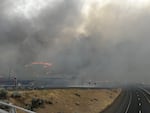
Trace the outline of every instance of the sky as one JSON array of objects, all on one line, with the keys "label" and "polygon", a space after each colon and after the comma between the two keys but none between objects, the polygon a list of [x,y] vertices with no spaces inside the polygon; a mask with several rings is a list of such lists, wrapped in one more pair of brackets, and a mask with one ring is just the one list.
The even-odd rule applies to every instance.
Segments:
[{"label": "sky", "polygon": [[[32,66],[26,66],[36,62],[47,62],[53,65],[49,70],[56,73],[74,77],[76,81],[93,80],[106,81],[104,80],[124,82],[150,82],[150,32],[149,33],[150,25],[150,0],[56,0],[6,0],[4,1],[0,1],[0,69],[0,76],[8,76],[9,70],[13,70],[18,78],[32,78],[36,77],[35,73],[40,72]],[[56,75],[50,74],[47,76],[54,76]],[[40,74],[37,76],[45,76]]]}]

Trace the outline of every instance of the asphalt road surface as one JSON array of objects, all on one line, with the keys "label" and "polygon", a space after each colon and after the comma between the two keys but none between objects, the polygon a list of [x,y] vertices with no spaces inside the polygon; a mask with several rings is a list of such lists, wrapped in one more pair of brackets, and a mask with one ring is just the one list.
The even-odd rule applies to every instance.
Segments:
[{"label": "asphalt road surface", "polygon": [[111,105],[102,112],[100,113],[150,113],[150,90],[144,88],[131,87],[133,88],[125,88],[120,95],[112,105]]}]

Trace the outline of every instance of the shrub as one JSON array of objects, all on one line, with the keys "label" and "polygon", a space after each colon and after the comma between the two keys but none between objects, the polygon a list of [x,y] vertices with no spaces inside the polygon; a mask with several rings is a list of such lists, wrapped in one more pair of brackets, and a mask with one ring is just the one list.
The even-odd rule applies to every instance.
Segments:
[{"label": "shrub", "polygon": [[1,88],[0,91],[0,99],[6,99],[7,97],[8,92],[7,91],[6,89]]},{"label": "shrub", "polygon": [[74,95],[78,97],[80,97],[80,94],[76,93]]},{"label": "shrub", "polygon": [[37,108],[43,105],[44,103],[45,102],[41,99],[37,98],[33,98],[31,104],[32,104],[32,108]]},{"label": "shrub", "polygon": [[16,91],[12,93],[11,96],[13,98],[20,98],[21,96],[22,95],[18,92]]},{"label": "shrub", "polygon": [[25,108],[29,110],[33,111],[33,108],[31,104],[26,104]]}]

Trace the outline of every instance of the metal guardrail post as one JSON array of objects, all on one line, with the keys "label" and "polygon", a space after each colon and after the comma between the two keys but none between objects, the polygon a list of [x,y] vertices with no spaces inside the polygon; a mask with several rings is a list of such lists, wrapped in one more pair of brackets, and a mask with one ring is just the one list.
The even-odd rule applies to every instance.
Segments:
[{"label": "metal guardrail post", "polygon": [[10,108],[9,113],[17,113],[15,108]]},{"label": "metal guardrail post", "polygon": [[17,109],[21,110],[27,113],[37,113],[32,111],[31,111],[18,106],[12,105],[10,102],[10,104],[0,101],[1,106],[2,105],[7,106],[10,108],[9,111],[10,112],[5,112],[4,110],[0,109],[0,111],[2,111],[4,112],[0,112],[1,113],[17,113],[16,110]]},{"label": "metal guardrail post", "polygon": [[[16,110],[16,108],[10,107],[9,112],[10,113],[17,113]],[[11,102],[10,105],[12,105]]]}]

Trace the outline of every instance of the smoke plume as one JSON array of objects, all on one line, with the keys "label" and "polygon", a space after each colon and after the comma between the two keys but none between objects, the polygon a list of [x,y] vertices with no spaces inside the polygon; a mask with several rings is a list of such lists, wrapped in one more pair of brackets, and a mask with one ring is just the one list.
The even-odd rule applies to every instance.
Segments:
[{"label": "smoke plume", "polygon": [[[25,65],[31,64],[33,62],[47,62],[52,63],[51,71],[73,77],[78,81],[87,80],[99,80],[101,81],[106,80],[123,82],[121,81],[136,82],[148,82],[150,78],[149,74],[150,72],[150,37],[149,39],[150,33],[149,31],[150,27],[150,10],[148,6],[137,2],[133,3],[128,1],[110,0],[105,1],[103,0],[100,3],[96,0],[91,1],[87,0],[80,1],[74,0],[59,0],[57,3],[52,0],[43,0],[44,2],[37,1],[37,3],[33,0],[31,5],[30,1],[22,0],[22,2],[10,0],[6,0],[0,3],[0,54],[0,74],[7,76],[9,68],[14,70],[19,78],[27,78],[34,77],[33,73],[30,69],[26,69]],[[38,9],[34,6],[29,10],[29,6],[36,3]],[[29,4],[28,7],[22,4]]]}]

